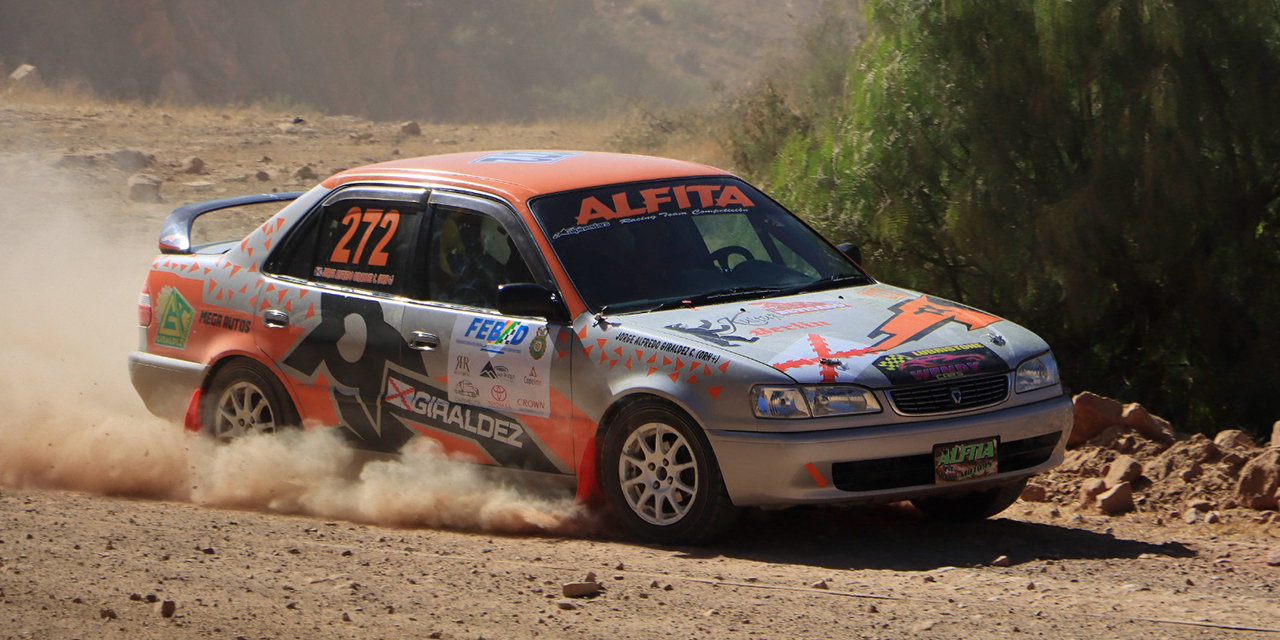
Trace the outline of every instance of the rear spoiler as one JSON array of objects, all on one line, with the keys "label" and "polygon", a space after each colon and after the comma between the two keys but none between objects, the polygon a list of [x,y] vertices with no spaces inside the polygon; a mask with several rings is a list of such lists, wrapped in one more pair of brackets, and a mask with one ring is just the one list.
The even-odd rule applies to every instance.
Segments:
[{"label": "rear spoiler", "polygon": [[167,216],[159,238],[159,249],[162,254],[190,254],[192,250],[190,235],[193,223],[200,216],[214,211],[243,206],[275,202],[285,202],[295,200],[306,192],[283,192],[279,193],[266,193],[213,200],[185,205],[174,210]]}]

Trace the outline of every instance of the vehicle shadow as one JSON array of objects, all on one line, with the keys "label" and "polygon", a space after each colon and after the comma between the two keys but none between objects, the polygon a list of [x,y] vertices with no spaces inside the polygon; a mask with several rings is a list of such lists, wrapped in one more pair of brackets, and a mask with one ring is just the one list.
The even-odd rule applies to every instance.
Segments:
[{"label": "vehicle shadow", "polygon": [[885,569],[907,571],[926,571],[948,566],[988,566],[996,557],[1007,556],[1010,566],[1037,560],[1136,558],[1143,554],[1183,558],[1197,555],[1193,549],[1177,541],[1157,544],[1071,527],[999,518],[972,523],[942,523],[926,519],[908,506],[893,505],[873,508],[802,508],[773,512],[750,512],[725,541],[702,547],[681,549],[683,558],[729,557],[775,563],[805,565],[835,569]]}]

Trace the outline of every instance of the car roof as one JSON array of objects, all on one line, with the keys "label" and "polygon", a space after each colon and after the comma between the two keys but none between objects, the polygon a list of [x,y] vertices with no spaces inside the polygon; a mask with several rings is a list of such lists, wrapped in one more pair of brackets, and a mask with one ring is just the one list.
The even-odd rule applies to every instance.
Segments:
[{"label": "car roof", "polygon": [[444,184],[501,194],[517,201],[526,201],[535,196],[598,186],[660,179],[730,174],[722,170],[698,163],[623,153],[540,150],[504,150],[458,153],[396,160],[342,171],[324,181],[323,186],[330,189],[352,182],[385,181],[401,183]]}]

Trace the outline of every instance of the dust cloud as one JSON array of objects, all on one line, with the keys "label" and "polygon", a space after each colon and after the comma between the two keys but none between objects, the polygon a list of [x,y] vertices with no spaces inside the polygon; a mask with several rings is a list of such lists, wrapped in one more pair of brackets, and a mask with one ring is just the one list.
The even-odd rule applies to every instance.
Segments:
[{"label": "dust cloud", "polygon": [[[245,438],[223,445],[148,414],[128,380],[126,354],[137,347],[136,305],[144,274],[155,253],[154,232],[132,232],[121,222],[141,209],[113,192],[62,177],[50,178],[47,160],[0,156],[0,404],[0,488],[55,489],[184,501],[208,506],[317,516],[401,527],[440,527],[508,533],[580,534],[594,532],[593,517],[569,498],[550,498],[508,485],[475,466],[447,458],[433,442],[415,442],[400,458],[357,464],[356,455],[332,430],[291,431]],[[140,225],[158,228],[163,206]]]}]

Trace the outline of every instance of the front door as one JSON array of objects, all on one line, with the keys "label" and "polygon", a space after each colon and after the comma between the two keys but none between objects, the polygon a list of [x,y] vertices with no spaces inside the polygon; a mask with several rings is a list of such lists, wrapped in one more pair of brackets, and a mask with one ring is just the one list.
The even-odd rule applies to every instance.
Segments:
[{"label": "front door", "polygon": [[500,284],[532,282],[553,286],[548,270],[516,214],[509,207],[488,199],[436,191],[431,195],[425,258],[415,302],[405,306],[400,336],[408,348],[401,366],[387,372],[383,402],[397,422],[440,443],[447,452],[483,463],[530,471],[567,474],[574,470],[568,357],[559,347],[568,345],[568,327],[543,318],[503,316],[496,311],[496,292]]}]

